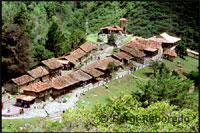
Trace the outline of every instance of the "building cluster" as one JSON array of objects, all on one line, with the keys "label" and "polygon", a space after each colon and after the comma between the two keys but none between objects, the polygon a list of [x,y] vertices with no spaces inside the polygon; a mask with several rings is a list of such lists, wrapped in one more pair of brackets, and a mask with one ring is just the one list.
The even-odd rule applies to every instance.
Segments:
[{"label": "building cluster", "polygon": [[[36,102],[44,101],[50,97],[56,98],[57,97],[67,93],[76,88],[84,86],[90,83],[95,83],[110,76],[111,71],[110,64],[114,64],[114,69],[117,70],[129,64],[133,60],[140,63],[144,64],[146,60],[150,59],[156,56],[162,57],[163,55],[167,58],[172,59],[178,55],[172,50],[177,43],[181,39],[170,36],[165,33],[158,36],[155,36],[145,40],[134,40],[124,45],[120,49],[120,51],[112,55],[88,65],[84,65],[81,69],[77,69],[79,65],[87,64],[88,60],[92,59],[95,52],[98,48],[93,44],[89,43],[85,43],[74,50],[61,57],[57,58],[53,58],[46,60],[42,61],[37,67],[29,71],[25,74],[17,78],[11,79],[10,84],[11,86],[9,91],[12,93],[21,93],[16,97],[18,106],[28,106]],[[127,20],[123,18],[124,19],[120,19],[120,27],[107,27],[108,31],[115,31],[116,28],[120,31],[126,32],[126,26]],[[65,75],[61,75],[61,70],[73,70],[72,72]]]}]

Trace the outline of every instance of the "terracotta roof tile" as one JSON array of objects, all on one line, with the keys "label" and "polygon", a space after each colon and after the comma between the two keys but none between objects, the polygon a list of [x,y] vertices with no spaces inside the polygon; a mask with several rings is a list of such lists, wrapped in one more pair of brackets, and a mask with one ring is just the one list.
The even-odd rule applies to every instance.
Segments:
[{"label": "terracotta roof tile", "polygon": [[173,51],[174,50],[168,49],[166,50],[165,50],[163,54],[166,55],[167,55],[175,57],[178,55]]},{"label": "terracotta roof tile", "polygon": [[130,54],[135,57],[139,57],[140,58],[145,56],[147,55],[143,52],[138,50],[139,49],[127,47],[126,46],[122,46],[120,49],[120,50]]},{"label": "terracotta roof tile", "polygon": [[115,30],[118,31],[116,30],[122,31],[123,29],[118,26],[108,26],[106,27],[102,27],[100,28],[101,30],[106,29],[111,30]]},{"label": "terracotta roof tile", "polygon": [[77,77],[77,79],[80,81],[86,81],[92,78],[92,77],[81,70],[79,70],[72,73]]},{"label": "terracotta roof tile", "polygon": [[53,57],[53,58],[46,60],[42,61],[42,63],[48,67],[48,68],[53,70],[59,68],[63,66],[57,59]]},{"label": "terracotta roof tile", "polygon": [[75,60],[77,60],[82,57],[86,55],[88,53],[86,53],[82,50],[79,48],[75,50],[71,52],[70,51],[70,55],[72,55]]},{"label": "terracotta roof tile", "polygon": [[108,57],[104,59],[96,62],[96,64],[97,64],[95,68],[101,69],[102,70],[106,70],[109,64],[109,63],[113,62],[116,66],[120,66],[121,64],[121,62],[111,57]]},{"label": "terracotta roof tile", "polygon": [[22,90],[27,91],[38,93],[48,89],[52,88],[52,86],[51,81],[43,82],[39,81],[39,82],[34,83],[27,86],[21,88]]},{"label": "terracotta roof tile", "polygon": [[96,49],[98,48],[94,45],[90,43],[85,43],[80,46],[80,47],[83,51],[87,53],[95,49]]},{"label": "terracotta roof tile", "polygon": [[17,78],[12,79],[13,82],[18,85],[23,85],[30,82],[34,80],[35,79],[30,76],[26,74]]},{"label": "terracotta roof tile", "polygon": [[82,68],[83,71],[91,75],[96,78],[97,77],[104,75],[104,73],[96,69],[91,65],[87,65],[89,66],[84,66],[86,67]]},{"label": "terracotta roof tile", "polygon": [[44,68],[45,67],[40,66],[27,72],[29,75],[36,79],[38,78],[46,75],[50,73]]},{"label": "terracotta roof tile", "polygon": [[76,60],[73,55],[68,55],[64,57],[66,58],[64,59],[68,59],[67,60],[75,65],[79,63],[77,62],[76,61]]},{"label": "terracotta roof tile", "polygon": [[134,57],[132,57],[124,52],[117,52],[119,53],[115,53],[113,56],[121,60],[122,59],[124,59],[129,60],[133,58]]},{"label": "terracotta roof tile", "polygon": [[67,81],[65,74],[64,76],[60,76],[56,78],[53,78],[52,81],[52,87],[56,89],[62,89],[71,85],[72,85],[72,81],[71,83],[68,79]]}]

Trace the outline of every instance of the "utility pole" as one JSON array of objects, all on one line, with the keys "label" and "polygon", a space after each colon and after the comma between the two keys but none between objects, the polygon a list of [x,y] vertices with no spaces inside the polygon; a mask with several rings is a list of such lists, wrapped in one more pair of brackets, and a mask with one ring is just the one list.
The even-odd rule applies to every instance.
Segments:
[{"label": "utility pole", "polygon": [[86,17],[86,35],[88,35],[88,19]]}]

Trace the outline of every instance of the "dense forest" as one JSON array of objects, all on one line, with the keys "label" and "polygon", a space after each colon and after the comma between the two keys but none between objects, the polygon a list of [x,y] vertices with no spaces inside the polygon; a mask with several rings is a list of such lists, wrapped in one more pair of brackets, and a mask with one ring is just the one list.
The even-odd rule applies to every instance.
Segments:
[{"label": "dense forest", "polygon": [[82,44],[86,41],[86,20],[88,20],[89,34],[98,33],[100,27],[111,25],[119,25],[119,19],[125,16],[128,20],[127,34],[133,34],[147,38],[167,31],[168,33],[182,38],[181,43],[194,50],[198,51],[199,33],[199,1],[195,2],[2,2],[2,41],[7,45],[2,45],[2,81],[5,81],[11,78],[19,76],[24,73],[29,69],[32,68],[41,61],[53,57],[58,57],[68,52]]}]

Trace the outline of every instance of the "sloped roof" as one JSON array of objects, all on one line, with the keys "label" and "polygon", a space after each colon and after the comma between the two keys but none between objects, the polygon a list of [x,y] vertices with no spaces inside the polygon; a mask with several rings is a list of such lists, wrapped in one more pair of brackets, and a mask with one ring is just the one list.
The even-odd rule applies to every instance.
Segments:
[{"label": "sloped roof", "polygon": [[104,73],[94,68],[93,66],[89,65],[87,66],[86,66],[83,68],[82,69],[83,71],[91,75],[96,78],[97,77],[104,75]]},{"label": "sloped roof", "polygon": [[115,53],[113,56],[121,60],[122,59],[124,59],[129,60],[133,58],[134,57],[132,57],[124,52],[117,52],[119,53]]},{"label": "sloped roof", "polygon": [[104,30],[102,29],[114,30],[119,31],[117,30],[122,31],[123,29],[118,26],[108,26],[106,27],[102,27],[99,29]]},{"label": "sloped roof", "polygon": [[86,73],[81,70],[80,70],[73,72],[73,73],[79,81],[86,81],[90,79],[92,79],[92,77]]},{"label": "sloped roof", "polygon": [[116,66],[120,66],[121,64],[121,62],[111,57],[108,57],[104,59],[96,62],[96,64],[97,64],[95,68],[98,68],[102,70],[106,70],[108,67],[109,63],[113,62],[115,65]]},{"label": "sloped roof", "polygon": [[16,96],[16,99],[20,99],[24,101],[31,101],[35,99],[37,97],[28,95],[21,94],[21,95]]},{"label": "sloped roof", "polygon": [[68,55],[64,57],[66,58],[64,59],[68,59],[67,60],[75,65],[79,63],[77,62],[76,61],[76,60],[73,55]]},{"label": "sloped roof", "polygon": [[29,75],[36,79],[37,78],[44,76],[50,73],[44,68],[45,67],[40,66],[27,72]]},{"label": "sloped roof", "polygon": [[87,53],[95,49],[96,49],[98,48],[94,45],[90,43],[85,43],[80,46],[80,47],[83,51]]},{"label": "sloped roof", "polygon": [[65,76],[60,76],[56,78],[53,78],[52,81],[52,87],[59,90],[60,89],[62,89],[71,85],[72,85],[73,82],[70,82],[70,79],[66,79],[68,78],[64,75]]},{"label": "sloped roof", "polygon": [[54,58],[51,58],[47,60],[42,61],[42,63],[48,67],[48,68],[53,70],[59,68],[63,66],[57,59],[53,57]]},{"label": "sloped roof", "polygon": [[169,35],[165,32],[159,35],[161,36],[161,37],[168,41],[172,43],[175,43],[181,40],[181,38],[174,37]]},{"label": "sloped roof", "polygon": [[120,20],[128,20],[125,18],[120,18]]},{"label": "sloped roof", "polygon": [[127,46],[133,48],[135,48],[139,50],[153,51],[151,52],[153,52],[157,50],[161,47],[161,42],[159,42],[151,40],[134,40],[129,43],[124,46]]},{"label": "sloped roof", "polygon": [[130,42],[125,45],[125,46],[129,47],[140,50],[143,50],[147,47],[145,45],[138,40],[134,40]]},{"label": "sloped roof", "polygon": [[170,42],[163,38],[159,38],[159,37],[154,36],[147,39],[150,40],[151,40],[163,43],[170,43]]},{"label": "sloped roof", "polygon": [[195,51],[188,49],[187,48],[187,52],[191,53],[195,55],[199,55],[199,53]]},{"label": "sloped roof", "polygon": [[79,48],[75,50],[71,52],[70,51],[70,55],[72,55],[75,60],[77,60],[82,57],[86,55],[87,53],[82,50]]},{"label": "sloped roof", "polygon": [[140,58],[146,56],[146,54],[144,52],[140,51],[139,50],[135,48],[131,48],[124,46],[123,45],[120,49],[120,50],[125,51],[125,52],[130,54],[135,57],[139,57]]},{"label": "sloped roof", "polygon": [[67,60],[65,60],[61,59],[63,60],[58,60],[61,64],[65,65],[69,63],[69,61]]},{"label": "sloped roof", "polygon": [[173,50],[169,49],[165,50],[163,54],[171,56],[176,57],[177,55]]},{"label": "sloped roof", "polygon": [[13,82],[18,85],[23,85],[30,82],[34,80],[35,79],[30,76],[26,74],[24,75],[23,75],[17,78],[12,79]]},{"label": "sloped roof", "polygon": [[52,88],[52,86],[51,81],[43,82],[39,81],[39,82],[34,83],[21,88],[22,90],[27,91],[38,93],[48,89]]}]

